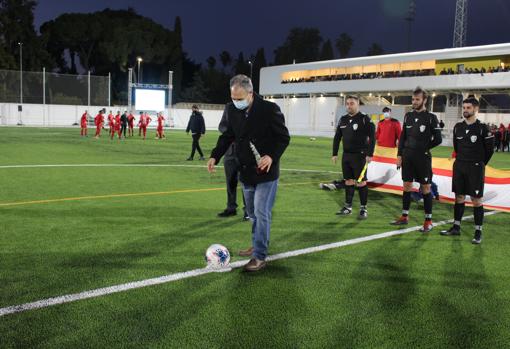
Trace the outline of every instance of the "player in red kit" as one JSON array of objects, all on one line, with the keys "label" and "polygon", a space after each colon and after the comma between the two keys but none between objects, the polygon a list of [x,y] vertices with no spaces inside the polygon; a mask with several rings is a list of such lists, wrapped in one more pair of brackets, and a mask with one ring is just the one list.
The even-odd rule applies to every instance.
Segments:
[{"label": "player in red kit", "polygon": [[131,111],[130,114],[128,116],[128,134],[131,138],[132,137],[134,132],[133,131],[135,118]]},{"label": "player in red kit", "polygon": [[[120,140],[121,136],[121,118],[120,111],[118,111],[115,117],[114,130],[115,132],[113,133],[117,133]],[[115,134],[112,134],[112,138],[113,140],[113,135]]]},{"label": "player in red kit", "polygon": [[164,130],[163,128],[165,119],[162,113],[158,113],[158,119],[157,117],[158,124],[157,128],[156,139],[160,138],[158,139],[166,138],[164,134]]},{"label": "player in red kit", "polygon": [[100,136],[100,134],[104,124],[104,117],[103,115],[105,111],[104,112],[104,109],[99,111],[99,114],[97,114],[94,120],[95,126],[96,124],[96,129],[95,138],[99,138]]},{"label": "player in red kit", "polygon": [[399,121],[391,117],[391,110],[388,106],[383,109],[384,119],[379,122],[377,126],[376,136],[377,144],[383,147],[396,148],[401,132],[401,126]]},{"label": "player in red kit", "polygon": [[113,139],[114,129],[114,114],[113,116],[112,111],[110,111],[107,118],[108,120],[109,134]]},{"label": "player in red kit", "polygon": [[88,111],[86,110],[83,115],[82,115],[80,120],[81,132],[80,131],[81,136],[83,136],[87,137],[88,128],[87,125]]},{"label": "player in red kit", "polygon": [[140,112],[139,120],[138,124],[139,132],[139,136],[141,136],[142,130],[142,119],[143,117],[145,123],[145,118],[143,112]]},{"label": "player in red kit", "polygon": [[143,138],[145,141],[146,137],[147,125],[149,124],[150,120],[150,119],[148,116],[148,115],[141,113],[141,114],[139,122],[139,130],[141,134],[143,131]]}]

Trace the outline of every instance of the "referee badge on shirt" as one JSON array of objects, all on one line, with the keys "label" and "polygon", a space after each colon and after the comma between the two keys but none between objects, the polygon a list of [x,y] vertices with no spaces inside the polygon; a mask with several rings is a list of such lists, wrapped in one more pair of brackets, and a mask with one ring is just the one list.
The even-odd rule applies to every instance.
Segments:
[{"label": "referee badge on shirt", "polygon": [[472,143],[475,143],[477,141],[477,137],[478,136],[474,135],[470,137]]},{"label": "referee badge on shirt", "polygon": [[355,132],[358,128],[358,124],[354,123],[356,124],[353,124],[353,130],[355,130]]},{"label": "referee badge on shirt", "polygon": [[426,128],[426,125],[421,125],[419,129],[420,129],[420,132],[423,132],[421,133],[425,132]]}]

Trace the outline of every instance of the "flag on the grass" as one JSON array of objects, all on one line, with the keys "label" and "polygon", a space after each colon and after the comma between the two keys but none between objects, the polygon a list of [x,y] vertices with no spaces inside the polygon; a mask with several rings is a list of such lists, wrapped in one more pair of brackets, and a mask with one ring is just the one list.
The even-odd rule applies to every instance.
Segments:
[{"label": "flag on the grass", "polygon": [[[396,168],[397,149],[377,146],[374,154],[373,159],[368,168],[368,178],[369,186],[377,190],[401,194],[403,189],[403,183],[401,177],[401,171]],[[510,171],[497,170],[487,165],[485,173],[484,207],[490,209],[510,212]],[[453,159],[439,158],[432,158],[433,175],[433,180],[437,185],[441,200],[453,203],[456,195],[452,192],[452,175]],[[419,186],[416,182],[413,187],[417,190]],[[470,202],[470,198],[468,196],[465,201]]]}]

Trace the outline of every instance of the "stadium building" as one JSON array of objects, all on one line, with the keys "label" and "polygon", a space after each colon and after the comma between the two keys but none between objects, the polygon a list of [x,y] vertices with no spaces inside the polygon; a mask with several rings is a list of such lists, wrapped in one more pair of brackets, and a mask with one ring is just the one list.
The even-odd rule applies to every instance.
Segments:
[{"label": "stadium building", "polygon": [[417,86],[421,86],[430,92],[429,106],[445,123],[445,135],[449,134],[451,129],[461,116],[461,102],[463,97],[473,94],[482,100],[480,119],[489,123],[510,123],[510,111],[508,106],[510,87],[510,44],[498,44],[494,45],[458,48],[324,61],[268,67],[261,69],[260,94],[280,105],[287,119],[287,123],[294,134],[333,135],[336,120],[344,111],[344,98],[351,93],[360,96],[362,104],[362,111],[371,114],[374,121],[379,120],[383,106],[391,106],[394,118],[401,119],[410,106],[410,92]]}]

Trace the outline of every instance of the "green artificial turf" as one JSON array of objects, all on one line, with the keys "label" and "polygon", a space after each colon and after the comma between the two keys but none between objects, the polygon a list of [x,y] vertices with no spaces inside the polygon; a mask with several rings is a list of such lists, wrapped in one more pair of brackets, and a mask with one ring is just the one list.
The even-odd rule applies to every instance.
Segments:
[{"label": "green artificial turf", "polygon": [[[416,232],[273,262],[264,271],[253,275],[234,270],[230,273],[212,274],[72,303],[0,317],[0,348],[340,348],[506,348],[510,342],[510,275],[508,214],[500,213],[486,218],[483,245],[471,246],[472,221],[464,222],[462,236],[449,238],[439,236],[440,226],[427,236]],[[226,197],[223,169],[210,176],[203,161],[187,162],[192,140],[182,131],[167,131],[167,140],[139,139],[116,140],[80,138],[78,129],[0,128],[0,165],[111,164],[179,165],[174,167],[133,166],[18,168],[0,168],[0,308],[8,306],[204,267],[203,253],[211,243],[223,243],[234,253],[250,245],[250,222],[243,222],[240,216],[222,220],[215,215],[225,207]],[[401,213],[400,196],[370,191],[369,196],[369,220],[360,222],[353,216],[339,217],[334,214],[344,199],[343,191],[329,192],[318,190],[318,182],[340,178],[339,166],[330,164],[331,139],[294,137],[281,163],[282,169],[304,169],[318,172],[282,171],[273,218],[270,253],[279,253],[394,230],[388,223]],[[434,203],[434,221],[452,219],[452,205]],[[422,223],[423,214],[421,204],[412,204],[411,227]],[[509,168],[510,154],[497,153],[491,164],[499,168]],[[201,143],[208,155],[218,134],[210,131]],[[451,148],[434,149],[434,156],[449,156]],[[68,201],[29,203],[34,201],[68,199]]]}]

